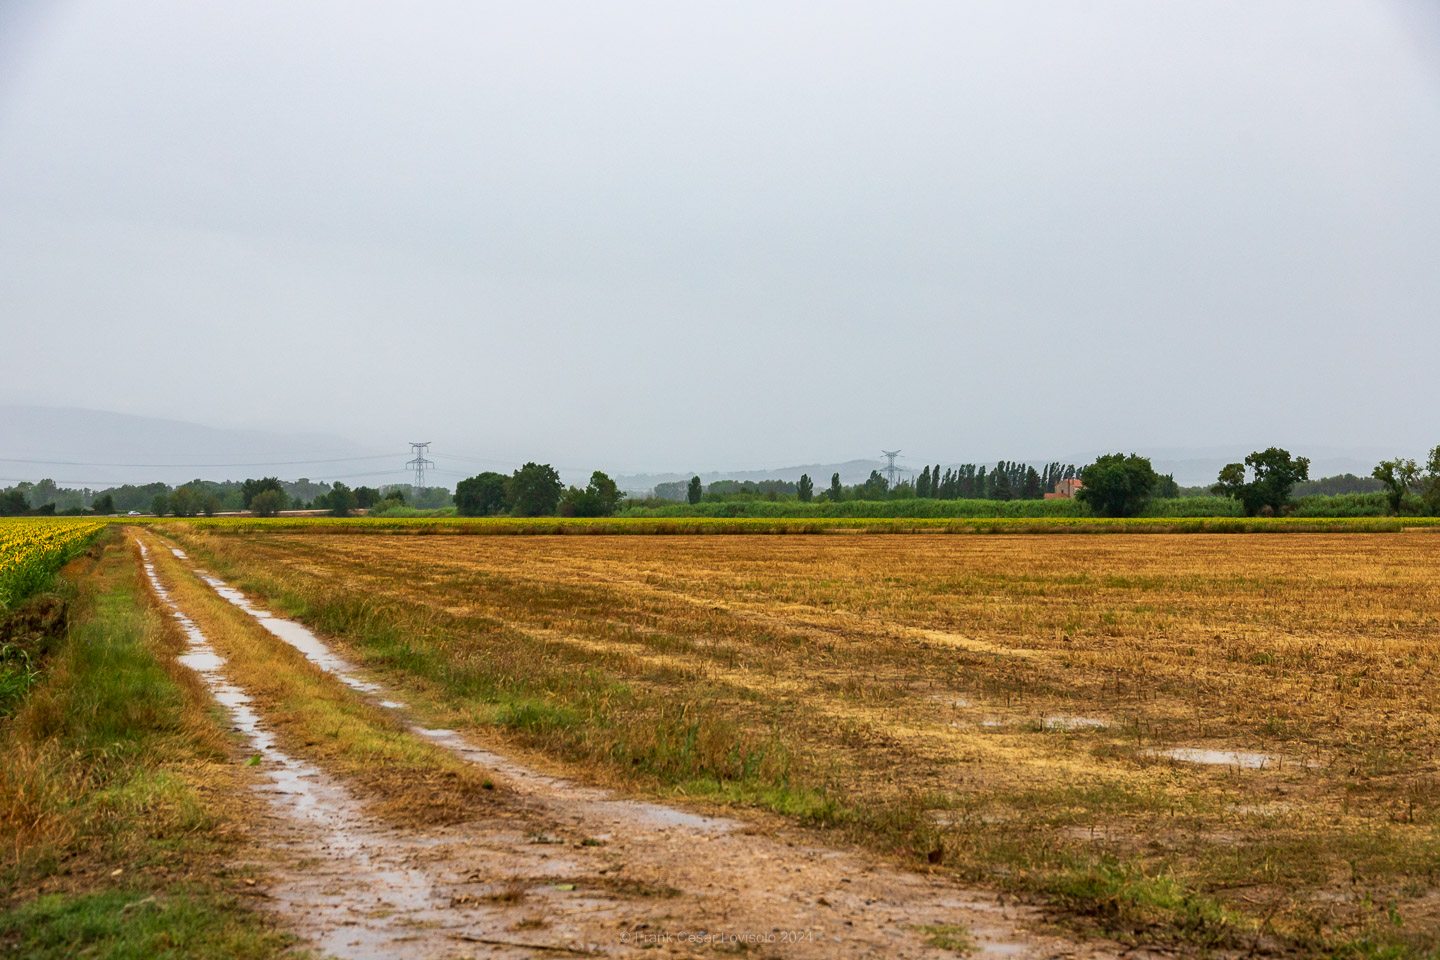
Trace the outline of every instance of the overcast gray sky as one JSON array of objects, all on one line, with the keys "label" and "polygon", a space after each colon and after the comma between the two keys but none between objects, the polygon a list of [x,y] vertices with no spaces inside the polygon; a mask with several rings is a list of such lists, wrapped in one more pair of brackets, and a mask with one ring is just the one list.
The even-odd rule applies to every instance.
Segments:
[{"label": "overcast gray sky", "polygon": [[0,401],[80,406],[230,426],[330,431],[383,450],[415,438],[474,452],[629,470],[764,466],[871,456],[884,444],[938,459],[1056,456],[1084,449],[1229,444],[1382,444],[1414,455],[1440,441],[1440,409],[1432,399],[1440,332],[1440,20],[1427,0],[967,3],[369,3],[7,2],[0,10]]}]

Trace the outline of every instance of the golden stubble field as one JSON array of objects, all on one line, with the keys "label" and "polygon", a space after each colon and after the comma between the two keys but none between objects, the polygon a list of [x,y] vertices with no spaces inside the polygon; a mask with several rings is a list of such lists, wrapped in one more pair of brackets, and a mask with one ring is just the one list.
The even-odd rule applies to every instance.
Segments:
[{"label": "golden stubble field", "polygon": [[708,802],[745,804],[854,838],[923,869],[954,872],[1051,903],[1058,919],[1142,940],[1303,950],[1382,942],[1425,944],[1440,933],[1440,776],[1436,763],[1440,534],[999,536],[929,535],[518,537],[202,532],[175,526],[167,532],[244,585],[350,644],[354,657],[408,681],[413,692],[451,711],[455,724],[490,729],[513,745],[599,781]]}]

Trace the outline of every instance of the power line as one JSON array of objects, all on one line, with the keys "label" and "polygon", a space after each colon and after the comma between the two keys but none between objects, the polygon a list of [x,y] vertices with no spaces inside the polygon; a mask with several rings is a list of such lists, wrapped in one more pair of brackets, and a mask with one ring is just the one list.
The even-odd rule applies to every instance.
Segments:
[{"label": "power line", "polygon": [[[116,486],[123,485],[108,480],[104,481],[90,480],[60,479],[45,478],[50,479],[58,486],[66,484],[76,484],[84,486],[99,486],[103,485]],[[0,483],[35,483],[28,478],[0,478]]]},{"label": "power line", "polygon": [[197,468],[234,467],[287,466],[315,464],[355,462],[361,461],[387,459],[393,454],[384,454],[324,459],[238,463],[114,463],[54,460],[28,459],[0,457],[0,462],[45,465],[79,466],[121,468]]},{"label": "power line", "polygon": [[[119,487],[127,485],[139,487],[147,486],[153,483],[163,483],[163,481],[150,481],[146,483],[137,483],[112,479],[102,480],[87,480],[50,478],[57,486],[78,485],[96,487]],[[328,480],[337,480],[387,476],[394,477],[400,474],[400,469],[343,474],[328,474],[310,482],[319,483]],[[0,478],[0,483],[11,483],[36,482],[27,478]],[[219,484],[222,481],[202,481]]]},{"label": "power line", "polygon": [[518,460],[510,460],[487,458],[481,458],[456,454],[445,454],[451,459],[473,462],[507,465],[518,462]]}]

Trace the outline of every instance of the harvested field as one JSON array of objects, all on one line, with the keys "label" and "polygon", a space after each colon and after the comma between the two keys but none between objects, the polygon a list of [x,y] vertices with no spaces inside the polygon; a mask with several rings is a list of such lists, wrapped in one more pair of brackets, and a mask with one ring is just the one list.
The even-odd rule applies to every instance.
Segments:
[{"label": "harvested field", "polygon": [[276,609],[295,614],[440,722],[535,764],[591,782],[805,827],[838,840],[856,840],[910,867],[1020,894],[1074,933],[1196,950],[1427,956],[1440,930],[1435,630],[1440,613],[1440,540],[1430,534],[1045,537],[471,537],[204,531],[174,525],[165,529],[195,557]]}]

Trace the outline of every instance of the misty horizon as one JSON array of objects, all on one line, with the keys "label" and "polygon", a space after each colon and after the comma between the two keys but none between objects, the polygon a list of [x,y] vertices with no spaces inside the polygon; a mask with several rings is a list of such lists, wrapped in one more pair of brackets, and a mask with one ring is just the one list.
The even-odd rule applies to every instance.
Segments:
[{"label": "misty horizon", "polygon": [[[261,431],[231,431],[183,421],[147,419],[97,411],[0,405],[0,420],[7,424],[5,449],[0,452],[0,487],[51,478],[61,487],[99,489],[131,483],[165,482],[175,485],[192,480],[232,481],[272,474],[284,480],[338,481],[375,487],[413,482],[403,463],[412,454],[398,445],[366,444],[349,438],[320,434],[272,434]],[[593,469],[608,472],[630,492],[644,492],[656,484],[700,476],[706,484],[715,480],[797,480],[803,471],[822,481],[837,471],[845,484],[859,483],[885,462],[879,451],[853,451],[820,461],[785,460],[760,466],[724,463],[673,465],[627,470],[610,463],[572,464],[538,451],[522,460],[505,461],[452,446],[443,439],[432,442],[429,455],[435,462],[426,484],[453,489],[458,480],[489,470],[507,474],[529,460],[554,464],[566,482],[583,486]],[[964,451],[929,457],[901,452],[896,464],[900,475],[912,476],[937,463],[944,467],[1014,461],[1039,466],[1053,462],[1084,465],[1103,453],[1138,453],[1152,459],[1161,474],[1170,473],[1184,486],[1209,485],[1222,464],[1239,460],[1257,447],[1234,444],[1214,447],[1158,447],[1072,451],[1056,456],[1025,456],[1013,452],[981,457]],[[1291,445],[1292,452],[1312,459],[1315,477],[1352,473],[1366,477],[1377,460],[1398,455],[1424,460],[1427,450]]]}]

